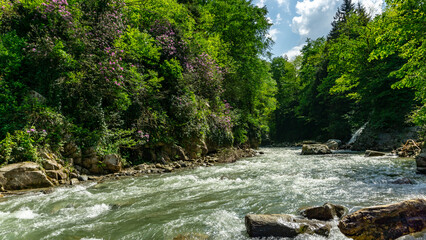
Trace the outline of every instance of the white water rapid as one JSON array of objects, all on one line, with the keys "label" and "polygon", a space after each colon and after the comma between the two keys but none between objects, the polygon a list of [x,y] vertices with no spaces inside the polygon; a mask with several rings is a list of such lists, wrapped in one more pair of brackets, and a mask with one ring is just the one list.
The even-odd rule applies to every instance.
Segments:
[{"label": "white water rapid", "polygon": [[[211,240],[248,240],[244,224],[244,216],[249,213],[281,213],[296,214],[300,207],[319,205],[329,202],[346,206],[351,212],[368,206],[391,203],[414,198],[426,198],[426,177],[415,173],[415,160],[389,157],[366,158],[362,155],[342,153],[318,156],[300,156],[300,149],[286,148],[264,148],[265,155],[240,160],[236,163],[219,165],[207,168],[199,168],[160,175],[153,175],[107,182],[98,184],[90,183],[73,187],[59,187],[49,194],[38,193],[29,193],[24,195],[0,198],[0,239],[9,240],[19,239],[36,240],[58,239],[65,240],[95,239],[114,240],[144,239],[149,240],[170,240],[178,234],[191,233],[200,233],[209,235]],[[332,221],[333,227],[329,238],[301,234],[296,240],[315,240],[320,239],[341,240],[348,239],[337,229],[337,221]],[[398,185],[391,182],[401,177],[410,178],[415,184]],[[425,235],[416,238],[409,236],[402,239],[426,239]]]}]

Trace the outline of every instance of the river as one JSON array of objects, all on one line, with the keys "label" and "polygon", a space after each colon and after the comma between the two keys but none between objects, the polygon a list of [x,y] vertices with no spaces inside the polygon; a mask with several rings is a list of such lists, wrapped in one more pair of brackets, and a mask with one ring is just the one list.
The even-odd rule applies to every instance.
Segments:
[{"label": "river", "polygon": [[[33,193],[0,199],[0,239],[35,239],[87,240],[102,239],[171,239],[178,234],[189,233],[201,233],[209,235],[209,239],[226,240],[248,239],[244,224],[244,216],[249,213],[282,213],[297,214],[297,209],[308,206],[321,205],[326,202],[344,205],[352,212],[363,207],[390,203],[408,199],[426,197],[426,177],[415,173],[415,160],[387,157],[366,158],[360,154],[337,153],[332,155],[314,156],[300,156],[300,149],[292,148],[263,148],[264,155],[243,159],[231,164],[222,164],[207,168],[202,167],[194,169],[159,175],[152,175],[106,182],[99,184],[89,183],[72,187],[58,187],[51,194]],[[334,220],[330,238],[302,235],[295,239],[347,239],[339,231]],[[407,177],[416,183],[401,185],[390,183],[401,177]],[[403,239],[416,239],[410,236]],[[425,235],[416,238],[421,240]]]}]

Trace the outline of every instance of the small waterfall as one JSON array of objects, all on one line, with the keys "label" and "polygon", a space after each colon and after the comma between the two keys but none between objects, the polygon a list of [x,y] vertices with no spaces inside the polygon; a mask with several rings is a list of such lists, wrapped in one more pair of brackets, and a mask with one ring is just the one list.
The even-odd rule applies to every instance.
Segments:
[{"label": "small waterfall", "polygon": [[361,134],[367,125],[368,123],[367,121],[363,126],[358,129],[352,136],[348,143],[348,145],[350,145],[354,143],[358,138]]}]

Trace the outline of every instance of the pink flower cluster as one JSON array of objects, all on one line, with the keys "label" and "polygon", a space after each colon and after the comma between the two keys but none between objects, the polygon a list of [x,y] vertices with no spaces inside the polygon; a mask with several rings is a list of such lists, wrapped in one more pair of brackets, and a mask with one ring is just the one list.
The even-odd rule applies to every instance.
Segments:
[{"label": "pink flower cluster", "polygon": [[187,43],[184,41],[179,39],[177,34],[170,23],[166,20],[156,20],[150,30],[150,33],[155,37],[157,45],[162,47],[163,55],[169,58],[173,57],[177,57],[179,58],[178,54],[178,50],[183,51],[187,49]]},{"label": "pink flower cluster", "polygon": [[215,97],[209,95],[215,94],[219,94],[223,93],[222,83],[225,72],[216,62],[209,54],[204,52],[199,55],[194,57],[186,62],[185,66],[187,71],[193,76],[194,82],[198,89],[198,93],[204,96],[209,96],[213,99]]},{"label": "pink flower cluster", "polygon": [[72,15],[68,10],[68,4],[67,0],[46,0],[46,2],[42,4],[42,8],[43,8],[41,12],[42,14],[42,18],[47,19],[49,14],[57,14],[61,16],[65,23],[73,24],[72,23],[72,19],[73,21]]},{"label": "pink flower cluster", "polygon": [[121,55],[124,54],[124,50],[112,50],[111,47],[108,47],[104,50],[108,57],[105,62],[100,62],[98,63],[101,75],[104,77],[107,82],[112,82],[117,86],[121,87],[124,86],[124,80],[125,80],[124,76],[125,70],[122,65],[122,59]]},{"label": "pink flower cluster", "polygon": [[144,132],[140,130],[138,131],[137,132],[138,137],[147,142],[149,142],[150,135],[148,133],[144,133]]},{"label": "pink flower cluster", "polygon": [[232,107],[226,100],[222,100],[224,104],[219,106],[219,111],[216,113],[214,113],[210,114],[210,116],[215,123],[217,127],[229,132],[232,131],[233,123],[232,124],[231,111]]}]

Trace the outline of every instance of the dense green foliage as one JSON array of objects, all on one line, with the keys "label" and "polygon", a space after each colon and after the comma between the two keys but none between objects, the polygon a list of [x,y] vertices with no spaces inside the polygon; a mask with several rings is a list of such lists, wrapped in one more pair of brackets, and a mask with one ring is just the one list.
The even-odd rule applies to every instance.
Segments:
[{"label": "dense green foliage", "polygon": [[327,138],[335,138],[346,140],[350,137],[351,132],[368,122],[370,127],[377,130],[398,129],[413,123],[424,128],[426,123],[425,39],[425,5],[420,1],[408,1],[390,0],[384,13],[372,19],[361,5],[355,5],[349,0],[345,0],[337,12],[327,39],[308,40],[302,51],[301,61],[290,62],[282,58],[277,58],[272,61],[272,76],[278,82],[279,92],[277,96],[278,104],[275,120],[272,124],[275,128],[273,135],[277,141],[293,141],[306,139],[327,140]]},{"label": "dense green foliage", "polygon": [[[66,0],[33,0],[21,1],[0,0],[0,29],[0,164],[27,160],[40,161],[39,151],[46,150],[61,154],[66,144],[75,143],[82,152],[86,149],[95,149],[98,155],[118,153],[134,163],[144,161],[163,159],[164,146],[181,147],[193,157],[205,153],[204,145],[211,151],[234,145],[258,146],[262,138],[277,141],[294,141],[308,139],[324,140],[330,138],[348,139],[352,131],[367,122],[375,129],[399,128],[410,121],[420,126],[426,126],[425,35],[425,6],[421,1],[388,0],[385,12],[373,19],[362,6],[346,0],[338,10],[327,38],[309,39],[298,58],[291,62],[283,56],[268,62],[265,58],[272,41],[266,37],[271,25],[266,18],[267,9],[254,6],[251,0],[104,0],[100,1]],[[173,160],[180,156],[168,156]]]},{"label": "dense green foliage", "polygon": [[[270,26],[266,18],[267,9],[254,6],[251,1],[239,0],[228,1],[124,0],[84,1],[79,0],[13,1],[1,1],[0,30],[0,139],[4,139],[0,144],[0,163],[21,161],[23,159],[38,160],[37,151],[46,148],[59,154],[65,143],[74,142],[83,150],[94,147],[99,154],[118,153],[124,156],[131,156],[133,161],[140,161],[137,153],[166,145],[181,146],[190,152],[192,145],[205,142],[217,148],[234,144],[259,144],[261,135],[268,130],[268,117],[275,108],[275,85],[270,76],[268,63],[261,59],[271,43],[265,36]],[[41,141],[38,133],[44,133]]]}]

